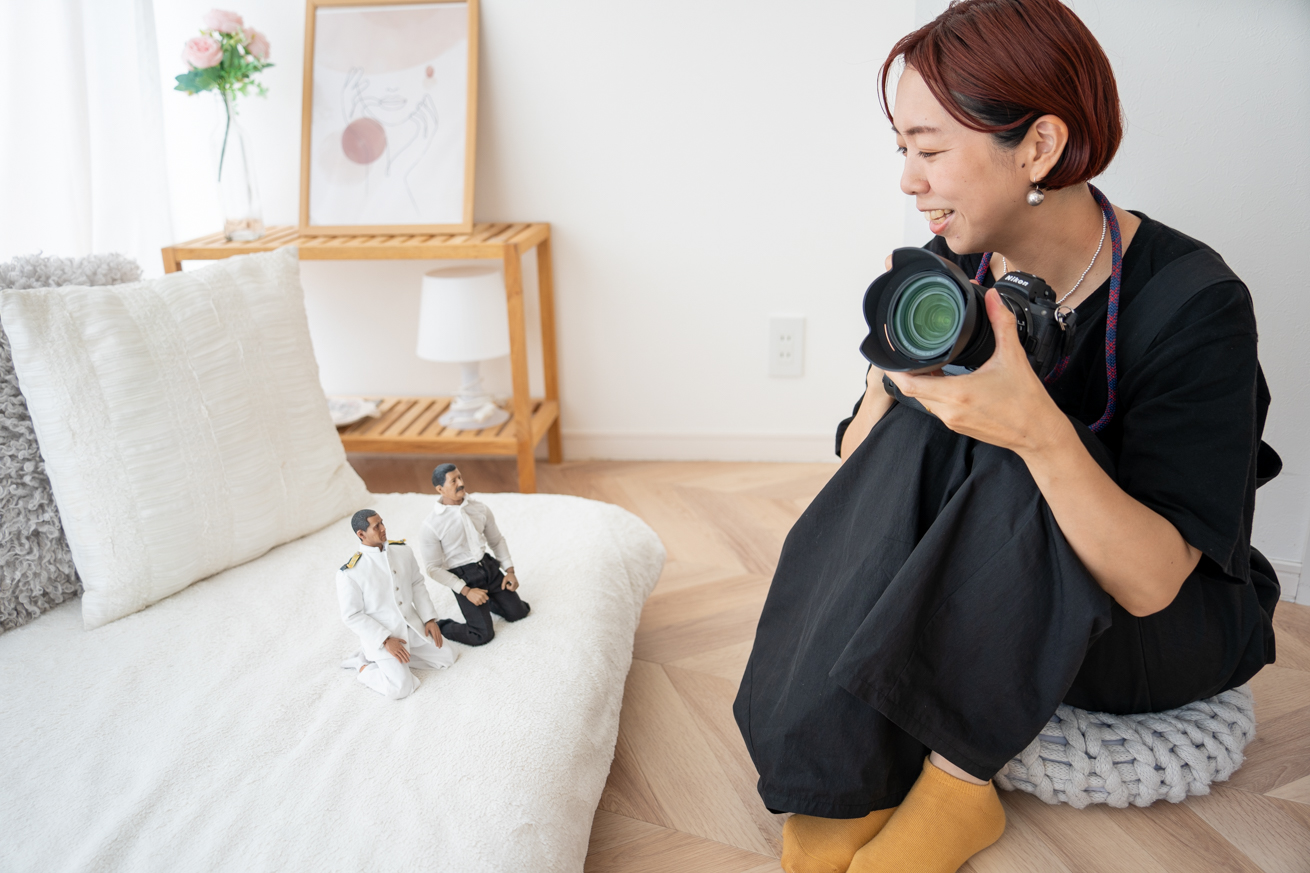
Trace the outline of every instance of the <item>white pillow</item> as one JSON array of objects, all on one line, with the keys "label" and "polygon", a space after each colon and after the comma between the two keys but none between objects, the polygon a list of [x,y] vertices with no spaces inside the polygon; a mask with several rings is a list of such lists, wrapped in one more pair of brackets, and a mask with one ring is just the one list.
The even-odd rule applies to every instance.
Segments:
[{"label": "white pillow", "polygon": [[83,621],[91,629],[148,606],[200,580],[342,518],[368,502],[363,483],[347,463],[321,387],[309,335],[295,248],[233,258],[200,269],[127,285],[0,291],[0,318],[10,339],[18,384],[26,399],[75,564],[84,584]]}]

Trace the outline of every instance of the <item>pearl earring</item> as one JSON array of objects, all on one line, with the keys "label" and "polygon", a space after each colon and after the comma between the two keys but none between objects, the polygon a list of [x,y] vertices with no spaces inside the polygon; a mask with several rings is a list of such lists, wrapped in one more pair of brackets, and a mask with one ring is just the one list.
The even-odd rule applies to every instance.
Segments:
[{"label": "pearl earring", "polygon": [[1034,182],[1034,187],[1027,193],[1026,198],[1028,204],[1035,207],[1043,203],[1045,196],[1043,191]]}]

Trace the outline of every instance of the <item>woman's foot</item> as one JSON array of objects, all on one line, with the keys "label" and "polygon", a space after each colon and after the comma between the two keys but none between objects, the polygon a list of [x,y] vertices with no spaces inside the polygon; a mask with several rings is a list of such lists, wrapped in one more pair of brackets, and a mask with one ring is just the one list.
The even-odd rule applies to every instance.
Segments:
[{"label": "woman's foot", "polygon": [[896,813],[878,835],[855,854],[849,867],[850,873],[900,873],[905,870],[920,873],[954,873],[973,855],[997,841],[1005,829],[1005,815],[993,784],[976,785],[949,775],[925,759],[923,772]]},{"label": "woman's foot", "polygon": [[874,811],[863,817],[854,819],[832,819],[803,815],[793,815],[784,823],[781,867],[787,873],[845,873],[857,851],[880,831],[895,812],[893,808]]}]

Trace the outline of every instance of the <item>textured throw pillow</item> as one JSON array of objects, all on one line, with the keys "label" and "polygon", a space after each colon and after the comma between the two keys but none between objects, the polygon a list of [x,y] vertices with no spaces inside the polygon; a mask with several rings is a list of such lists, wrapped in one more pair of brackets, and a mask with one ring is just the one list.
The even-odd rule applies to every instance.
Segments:
[{"label": "textured throw pillow", "polygon": [[83,582],[83,623],[91,629],[143,608],[195,582],[344,517],[367,502],[364,485],[348,464],[328,412],[311,346],[295,249],[231,258],[205,268],[124,286],[0,291],[0,318],[9,336],[17,378],[28,405],[75,564]]},{"label": "textured throw pillow", "polygon": [[[56,605],[81,593],[82,587],[76,573],[29,414],[15,376],[9,344],[0,321],[0,632],[21,626]],[[0,265],[0,289],[52,287],[67,285],[110,285],[139,280],[142,271],[134,261],[118,253],[74,258],[62,258],[37,255],[21,257]]]}]

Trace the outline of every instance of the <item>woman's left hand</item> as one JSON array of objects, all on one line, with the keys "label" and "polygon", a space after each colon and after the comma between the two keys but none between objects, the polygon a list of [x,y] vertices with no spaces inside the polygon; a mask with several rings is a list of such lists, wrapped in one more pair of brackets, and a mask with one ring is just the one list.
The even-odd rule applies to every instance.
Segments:
[{"label": "woman's left hand", "polygon": [[1057,436],[1066,420],[1033,370],[1018,336],[1015,315],[1001,302],[998,292],[990,288],[985,295],[986,310],[996,341],[996,350],[988,361],[975,372],[946,378],[941,372],[919,375],[892,373],[887,374],[905,396],[915,398],[954,432],[1023,454],[1040,449],[1043,442]]}]

